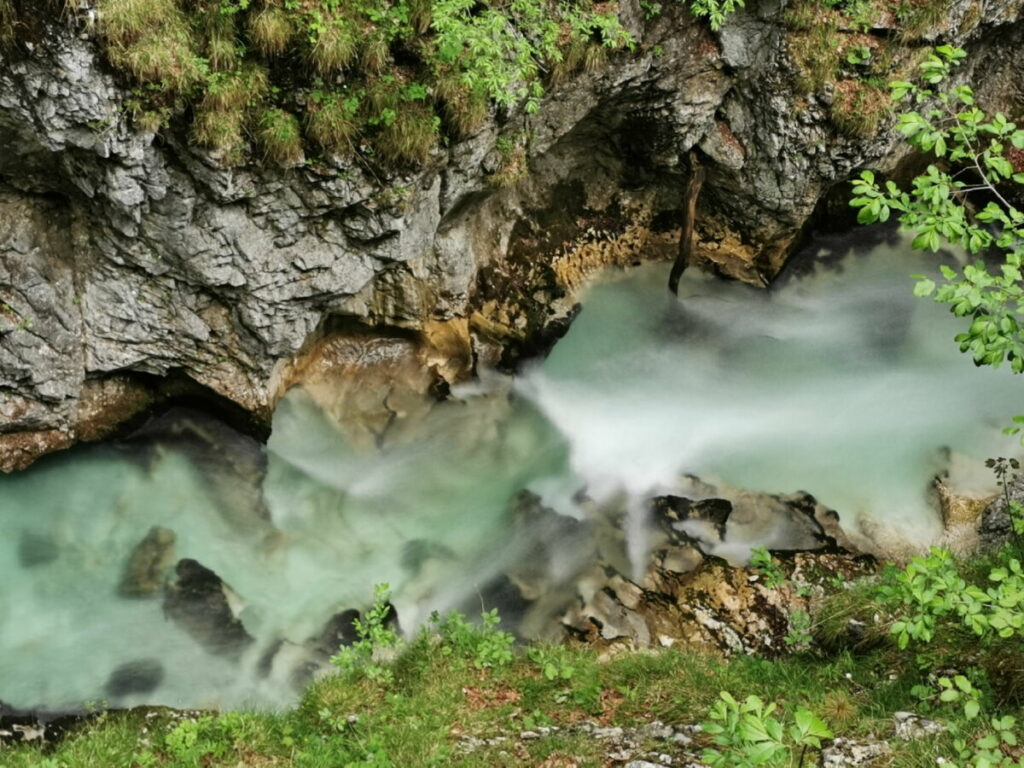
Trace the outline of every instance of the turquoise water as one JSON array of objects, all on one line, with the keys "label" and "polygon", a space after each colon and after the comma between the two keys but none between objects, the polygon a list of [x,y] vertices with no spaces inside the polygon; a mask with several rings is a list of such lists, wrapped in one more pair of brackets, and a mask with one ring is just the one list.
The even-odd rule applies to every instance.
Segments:
[{"label": "turquoise water", "polygon": [[[728,486],[775,492],[808,491],[839,511],[845,526],[868,547],[882,533],[926,544],[941,530],[927,491],[933,475],[947,469],[966,490],[982,490],[988,481],[982,461],[1015,448],[999,429],[1021,408],[1020,381],[1007,372],[975,368],[950,342],[959,325],[939,306],[911,298],[909,274],[934,268],[934,259],[908,255],[905,240],[860,246],[849,239],[820,242],[804,270],[765,292],[691,273],[684,277],[678,301],[665,292],[668,264],[609,273],[587,291],[581,315],[547,360],[512,380],[491,375],[433,408],[419,432],[369,454],[350,445],[306,393],[294,390],[279,406],[263,461],[258,446],[220,438],[204,426],[196,439],[155,435],[123,445],[85,447],[48,459],[20,474],[0,478],[0,700],[16,707],[78,708],[87,702],[231,707],[289,705],[297,696],[291,676],[304,644],[338,611],[366,606],[375,583],[389,582],[404,629],[417,627],[431,611],[479,605],[496,577],[544,545],[574,562],[572,541],[542,541],[507,512],[510,499],[527,486],[564,514],[582,519],[595,504],[578,504],[580,490],[593,501],[625,507],[632,557],[644,561],[644,498],[677,485],[685,472]],[[211,654],[164,614],[160,600],[118,597],[117,586],[134,547],[155,524],[176,533],[175,558],[193,558],[217,573],[232,589],[235,610],[254,641],[236,661]],[[159,659],[164,675],[155,689],[115,696],[105,684],[118,665],[142,659]],[[741,559],[750,544],[777,544],[763,530],[755,542],[734,534],[721,553]],[[234,450],[247,451],[247,461],[231,462]],[[283,640],[288,653],[269,654]]]}]

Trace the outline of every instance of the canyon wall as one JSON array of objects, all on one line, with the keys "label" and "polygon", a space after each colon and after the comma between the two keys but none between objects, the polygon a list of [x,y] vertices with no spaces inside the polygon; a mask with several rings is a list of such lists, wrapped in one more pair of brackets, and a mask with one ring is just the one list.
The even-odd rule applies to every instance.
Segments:
[{"label": "canyon wall", "polygon": [[[74,15],[39,10],[32,26],[0,56],[0,470],[24,468],[39,455],[108,434],[116,425],[171,397],[200,397],[231,405],[258,431],[265,428],[277,397],[316,367],[322,341],[352,331],[411,339],[412,354],[441,380],[470,376],[476,364],[512,365],[517,358],[541,350],[572,316],[573,291],[590,271],[603,265],[674,256],[692,151],[708,171],[698,210],[699,265],[754,284],[770,282],[813,224],[844,219],[843,182],[862,166],[898,172],[904,152],[886,114],[861,120],[873,105],[836,83],[808,84],[799,55],[801,38],[784,3],[754,0],[715,34],[675,2],[650,19],[636,0],[624,0],[619,13],[638,47],[549,90],[537,115],[499,110],[473,135],[437,148],[423,167],[398,173],[363,162],[316,158],[284,170],[259,161],[229,168],[214,154],[193,147],[176,123],[156,135],[134,129],[128,115],[129,84],[107,64],[89,22],[88,2]],[[932,33],[898,44],[895,54],[910,71],[934,39],[966,45],[971,55],[959,78],[975,84],[988,103],[1011,111],[1020,103],[1017,78],[1022,62],[1020,0],[954,1]],[[900,37],[899,21],[880,17],[859,35],[875,46]]]}]

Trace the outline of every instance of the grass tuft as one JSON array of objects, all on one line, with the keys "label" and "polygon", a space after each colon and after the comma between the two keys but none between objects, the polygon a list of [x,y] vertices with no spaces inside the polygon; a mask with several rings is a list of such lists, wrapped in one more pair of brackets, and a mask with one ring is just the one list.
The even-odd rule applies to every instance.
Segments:
[{"label": "grass tuft", "polygon": [[605,46],[596,43],[592,43],[585,48],[583,55],[583,68],[586,73],[592,74],[599,70],[607,63],[608,55],[608,50]]},{"label": "grass tuft", "polygon": [[220,73],[214,73],[209,79],[202,103],[203,108],[209,110],[240,110],[259,103],[269,92],[269,78],[265,69],[255,65],[248,65],[244,69]]},{"label": "grass tuft", "polygon": [[404,103],[399,106],[392,121],[383,125],[374,140],[374,144],[378,153],[385,162],[399,164],[422,164],[428,160],[431,150],[436,146],[439,135],[439,120],[430,107],[415,103]]},{"label": "grass tuft", "polygon": [[409,0],[409,16],[410,24],[415,32],[419,35],[424,35],[429,31],[432,20],[432,4],[431,0]]},{"label": "grass tuft", "polygon": [[208,60],[212,69],[216,71],[226,71],[235,69],[239,63],[239,52],[235,38],[218,34],[211,36],[207,43],[206,51]]},{"label": "grass tuft", "polygon": [[439,77],[435,91],[441,102],[446,125],[458,136],[463,137],[470,135],[483,124],[487,117],[489,109],[489,104],[486,94],[478,93],[463,85],[456,74],[451,73]]},{"label": "grass tuft", "polygon": [[837,23],[832,19],[814,24],[806,31],[790,36],[789,52],[796,66],[796,86],[805,93],[817,92],[828,82],[832,81],[837,75],[841,58],[839,50],[840,42]]},{"label": "grass tuft", "polygon": [[306,116],[306,135],[327,152],[341,155],[348,154],[352,149],[354,140],[358,133],[360,125],[357,115],[358,111],[358,99],[353,97],[347,98],[337,94],[332,94],[310,104]]},{"label": "grass tuft", "polygon": [[296,31],[288,14],[278,7],[269,6],[250,17],[248,30],[250,39],[254,47],[262,54],[266,56],[279,56],[284,54],[295,36]]},{"label": "grass tuft", "polygon": [[99,29],[109,44],[108,54],[113,64],[128,72],[139,82],[156,85],[162,90],[175,93],[184,93],[201,79],[202,71],[199,58],[196,54],[187,20],[173,0],[101,0],[97,8]]},{"label": "grass tuft", "polygon": [[894,11],[899,24],[898,29],[898,37],[905,42],[919,40],[926,34],[942,28],[950,10],[951,0],[900,0],[896,4]]},{"label": "grass tuft", "polygon": [[281,109],[264,110],[259,120],[256,137],[266,160],[286,168],[295,166],[303,162],[304,156],[299,121],[294,115]]},{"label": "grass tuft", "polygon": [[390,47],[384,36],[380,32],[370,36],[364,43],[360,59],[361,69],[368,75],[380,74],[387,67],[391,60]]},{"label": "grass tuft", "polygon": [[343,19],[336,19],[320,30],[313,43],[309,56],[311,64],[316,73],[323,77],[330,77],[338,74],[355,60],[358,47],[353,28]]},{"label": "grass tuft", "polygon": [[196,111],[190,135],[192,141],[198,145],[221,153],[228,163],[240,162],[245,144],[244,132],[245,114],[242,109],[214,109],[204,108]]},{"label": "grass tuft", "polygon": [[882,119],[888,112],[891,102],[890,96],[886,90],[878,86],[859,81],[841,81],[837,86],[834,100],[830,108],[830,118],[837,127],[849,136],[864,138],[873,136],[878,130]]}]

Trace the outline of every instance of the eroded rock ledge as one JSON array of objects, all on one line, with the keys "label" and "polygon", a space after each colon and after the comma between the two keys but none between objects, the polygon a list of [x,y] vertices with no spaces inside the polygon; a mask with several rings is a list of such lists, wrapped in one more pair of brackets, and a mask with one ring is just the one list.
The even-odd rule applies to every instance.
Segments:
[{"label": "eroded rock ledge", "polygon": [[[781,4],[768,1],[737,15],[715,36],[674,3],[657,19],[645,20],[638,1],[622,2],[623,20],[640,42],[638,51],[551,91],[537,116],[498,113],[475,135],[438,151],[422,170],[382,177],[361,166],[325,161],[286,171],[257,166],[227,169],[172,128],[159,137],[131,130],[126,114],[127,85],[108,69],[90,32],[76,21],[40,13],[33,39],[0,60],[0,261],[0,471],[20,469],[42,454],[106,435],[117,423],[175,394],[165,378],[238,405],[264,426],[283,388],[300,380],[304,364],[335,317],[413,343],[443,380],[468,375],[478,361],[507,364],[544,346],[572,314],[574,288],[598,265],[668,257],[675,250],[689,151],[696,148],[709,171],[698,213],[701,263],[723,274],[757,283],[771,279],[795,247],[828,191],[865,163],[890,168],[898,161],[893,134],[848,135],[828,115],[836,94],[803,92]],[[1018,0],[994,0],[979,15],[957,0],[936,35],[972,50],[964,78],[983,72],[982,91],[997,106],[1015,97],[1021,35]],[[521,149],[525,174],[508,187],[494,185],[505,161],[495,147],[499,135]]]}]

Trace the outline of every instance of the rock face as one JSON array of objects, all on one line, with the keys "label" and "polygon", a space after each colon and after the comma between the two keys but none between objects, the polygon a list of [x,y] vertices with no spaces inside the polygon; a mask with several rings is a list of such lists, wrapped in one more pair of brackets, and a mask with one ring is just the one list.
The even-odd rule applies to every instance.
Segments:
[{"label": "rock face", "polygon": [[[496,116],[474,135],[437,151],[423,169],[380,179],[359,165],[314,164],[286,171],[256,165],[229,169],[186,143],[184,131],[173,127],[159,138],[129,128],[128,86],[108,69],[85,22],[39,10],[30,45],[0,54],[0,248],[0,470],[17,470],[44,453],[105,435],[116,423],[161,399],[170,378],[235,403],[265,422],[283,388],[302,379],[282,375],[336,317],[425,345],[435,321],[459,326],[459,354],[494,363],[537,350],[572,313],[572,290],[595,266],[669,256],[674,251],[689,151],[698,148],[708,173],[698,213],[700,263],[732,276],[758,283],[776,274],[830,188],[860,166],[896,163],[894,134],[848,135],[827,114],[840,95],[797,86],[791,36],[783,23],[784,5],[768,0],[735,15],[716,36],[674,2],[656,19],[646,21],[638,0],[621,2],[623,21],[639,41],[638,51],[549,92],[537,117],[517,112]],[[985,73],[986,88],[995,99],[1012,96],[1020,53],[1019,0],[996,0],[969,24],[969,3],[956,0],[938,28],[944,40],[972,47],[967,69]],[[528,175],[507,189],[490,183],[501,163],[495,140],[522,136]]]}]

